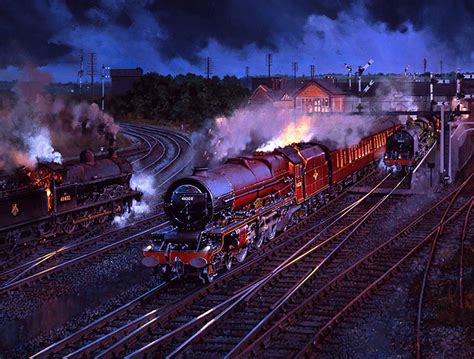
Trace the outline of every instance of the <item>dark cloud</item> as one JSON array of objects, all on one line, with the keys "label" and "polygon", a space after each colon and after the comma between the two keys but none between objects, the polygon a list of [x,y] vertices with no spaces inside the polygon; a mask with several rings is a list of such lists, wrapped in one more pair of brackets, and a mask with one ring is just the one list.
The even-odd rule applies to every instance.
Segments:
[{"label": "dark cloud", "polygon": [[290,1],[277,0],[267,1],[235,0],[225,1],[191,1],[157,0],[146,6],[154,15],[165,33],[165,38],[158,44],[161,54],[167,59],[181,57],[193,63],[197,63],[200,59],[197,53],[202,49],[206,47],[210,39],[214,39],[224,46],[236,49],[240,49],[249,44],[254,44],[259,48],[276,49],[282,38],[288,41],[298,41],[302,38],[307,17],[312,14],[326,15],[332,19],[336,19],[339,12],[347,9],[352,1]]},{"label": "dark cloud", "polygon": [[440,0],[409,0],[387,1],[368,0],[364,2],[369,16],[372,20],[386,24],[388,29],[392,31],[399,31],[403,33],[407,31],[407,24],[411,24],[415,30],[425,30],[433,36],[435,41],[439,41],[459,52],[465,51],[469,52],[473,50],[472,34],[474,30],[474,1],[470,0],[452,0],[448,1]]},{"label": "dark cloud", "polygon": [[7,0],[2,2],[0,9],[0,68],[18,64],[33,63],[39,65],[44,65],[59,58],[72,50],[72,46],[52,41],[56,30],[56,26],[51,17],[51,10],[49,2],[43,1],[31,1],[26,4],[24,1]]},{"label": "dark cloud", "polygon": [[[158,50],[159,55],[165,61],[182,58],[195,65],[201,61],[199,54],[213,39],[226,48],[240,50],[251,44],[266,51],[278,51],[282,44],[298,44],[302,42],[309,15],[323,15],[337,22],[343,12],[356,16],[366,13],[368,23],[384,23],[390,32],[408,33],[411,27],[417,31],[423,30],[428,36],[426,41],[437,42],[460,58],[468,59],[473,49],[472,34],[474,30],[474,0],[453,0],[448,2],[440,0],[401,0],[397,1],[359,0],[268,0],[264,1],[246,0],[210,0],[206,1],[184,0],[126,0],[114,2],[110,0],[3,0],[0,13],[0,69],[10,65],[17,66],[28,62],[40,65],[69,61],[72,54],[78,54],[77,43],[82,47],[88,40],[73,42],[72,36],[81,36],[81,30],[74,34],[66,33],[68,29],[96,29],[105,36],[122,38],[122,34],[132,27],[139,35],[143,17],[147,17],[160,28],[160,33],[148,35],[145,41],[149,42],[150,48]],[[320,41],[330,37],[323,30],[316,33]],[[91,40],[90,49],[94,49],[96,45]],[[143,33],[148,31],[147,25],[143,25]],[[64,44],[54,39],[64,38]]]},{"label": "dark cloud", "polygon": [[100,9],[101,7],[99,2],[95,0],[65,0],[64,2],[66,6],[73,16],[75,20],[79,23],[86,24],[90,24],[91,19],[90,12],[93,9]]}]

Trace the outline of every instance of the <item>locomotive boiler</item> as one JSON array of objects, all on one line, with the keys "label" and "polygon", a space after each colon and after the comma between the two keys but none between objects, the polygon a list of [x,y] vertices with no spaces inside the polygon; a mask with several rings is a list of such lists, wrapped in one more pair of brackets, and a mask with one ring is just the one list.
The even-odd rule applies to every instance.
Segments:
[{"label": "locomotive boiler", "polygon": [[409,119],[406,124],[393,133],[387,140],[387,145],[386,152],[384,156],[384,165],[387,171],[397,174],[405,174],[413,170],[419,162],[426,154],[433,145],[436,139],[437,133],[437,123],[434,119],[420,118],[413,119]]},{"label": "locomotive boiler", "polygon": [[132,166],[126,159],[117,157],[113,150],[107,158],[96,159],[93,152],[85,149],[80,155],[80,162],[71,164],[39,163],[34,169],[20,168],[16,174],[0,177],[0,251],[7,251],[20,245],[52,237],[60,233],[70,234],[81,228],[86,228],[95,223],[103,223],[115,215],[120,214],[130,205],[133,199],[139,199],[141,193],[129,187],[132,174]]},{"label": "locomotive boiler", "polygon": [[173,226],[152,234],[150,244],[143,249],[143,264],[152,268],[163,277],[180,276],[186,273],[197,273],[204,282],[211,282],[220,268],[230,269],[234,261],[243,262],[249,251],[259,249],[265,241],[271,241],[280,232],[293,225],[355,181],[365,172],[376,167],[376,162],[384,154],[386,140],[399,126],[389,121],[380,121],[384,124],[371,135],[362,139],[358,144],[346,147],[329,146],[317,143],[299,143],[277,149],[269,153],[261,153],[229,159],[226,163],[213,169],[199,168],[190,176],[178,180],[171,184],[164,197],[164,209]]}]

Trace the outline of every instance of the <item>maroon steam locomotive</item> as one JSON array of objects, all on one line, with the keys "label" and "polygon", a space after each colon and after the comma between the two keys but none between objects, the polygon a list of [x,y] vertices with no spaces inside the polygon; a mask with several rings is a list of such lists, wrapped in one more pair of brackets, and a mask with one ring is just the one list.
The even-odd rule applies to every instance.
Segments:
[{"label": "maroon steam locomotive", "polygon": [[162,276],[180,276],[187,272],[197,272],[203,281],[212,281],[218,270],[224,267],[230,269],[234,260],[242,262],[250,249],[258,249],[265,241],[273,239],[278,231],[282,231],[296,223],[308,213],[325,203],[346,186],[356,181],[365,171],[377,165],[377,160],[384,155],[386,140],[399,126],[383,119],[377,129],[354,146],[339,148],[313,143],[300,143],[277,149],[270,153],[262,153],[230,159],[224,164],[211,170],[197,169],[193,175],[177,180],[167,190],[164,201],[165,211],[174,227],[153,234],[151,243],[143,249],[143,264],[154,269]]},{"label": "maroon steam locomotive", "polygon": [[59,233],[73,233],[79,228],[86,228],[95,223],[103,223],[115,215],[123,213],[126,208],[131,205],[132,200],[140,198],[141,193],[129,187],[132,174],[132,167],[128,160],[116,156],[115,152],[111,150],[107,158],[96,159],[93,152],[85,149],[80,155],[79,163],[70,164],[40,163],[32,171],[25,168],[19,169],[15,175],[4,176],[0,177],[0,251],[7,251],[19,245],[52,237]]}]

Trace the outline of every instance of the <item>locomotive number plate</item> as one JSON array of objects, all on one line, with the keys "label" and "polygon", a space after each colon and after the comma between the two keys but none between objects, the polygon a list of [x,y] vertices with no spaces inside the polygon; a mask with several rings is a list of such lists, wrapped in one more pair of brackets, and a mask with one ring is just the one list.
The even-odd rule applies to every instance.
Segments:
[{"label": "locomotive number plate", "polygon": [[71,196],[69,194],[65,193],[60,197],[60,202],[72,201],[71,200]]}]

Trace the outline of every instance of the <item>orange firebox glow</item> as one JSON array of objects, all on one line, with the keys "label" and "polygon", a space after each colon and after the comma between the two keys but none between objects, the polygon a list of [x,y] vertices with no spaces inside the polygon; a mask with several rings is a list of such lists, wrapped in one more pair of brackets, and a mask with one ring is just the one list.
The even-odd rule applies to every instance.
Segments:
[{"label": "orange firebox glow", "polygon": [[27,172],[27,174],[31,181],[33,186],[45,189],[48,201],[48,210],[51,211],[53,207],[53,195],[51,189],[53,185],[53,175],[49,169],[41,167],[33,171]]},{"label": "orange firebox glow", "polygon": [[291,121],[285,128],[277,137],[272,139],[256,150],[259,151],[271,151],[279,147],[283,147],[289,145],[293,143],[305,142],[310,140],[311,128],[311,120],[309,116],[303,116],[295,121]]}]

